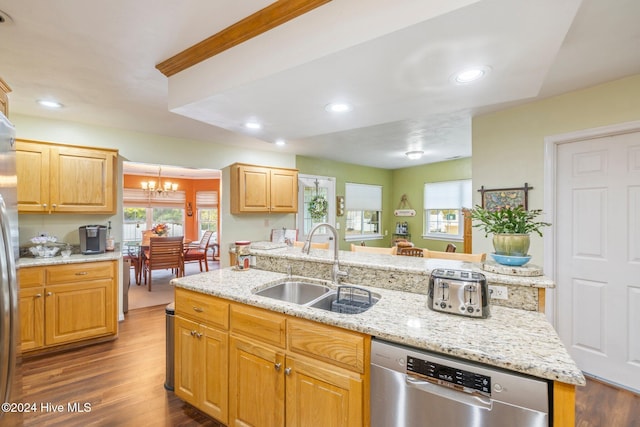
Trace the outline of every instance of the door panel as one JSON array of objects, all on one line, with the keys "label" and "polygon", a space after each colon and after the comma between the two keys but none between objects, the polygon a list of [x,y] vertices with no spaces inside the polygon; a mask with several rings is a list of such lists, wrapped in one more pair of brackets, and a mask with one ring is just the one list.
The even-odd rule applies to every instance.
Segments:
[{"label": "door panel", "polygon": [[556,201],[557,261],[558,331],[563,341],[580,368],[589,374],[640,391],[640,276],[640,133],[628,133],[561,144],[557,146]]},{"label": "door panel", "polygon": [[[336,224],[336,215],[335,178],[318,176],[303,175],[299,175],[298,180],[298,214],[297,218],[298,240],[305,240],[308,234],[316,223],[325,222],[334,225]],[[310,202],[315,195],[321,195],[325,197],[328,203],[327,215],[321,220],[312,220],[308,210]],[[313,242],[323,243],[330,242],[330,248],[333,249],[332,234],[327,230],[320,229],[313,235]]]}]

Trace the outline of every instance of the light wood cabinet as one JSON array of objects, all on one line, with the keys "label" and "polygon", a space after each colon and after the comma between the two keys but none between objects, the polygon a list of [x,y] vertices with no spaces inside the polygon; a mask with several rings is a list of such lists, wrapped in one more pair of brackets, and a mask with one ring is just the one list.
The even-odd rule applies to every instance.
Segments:
[{"label": "light wood cabinet", "polygon": [[4,115],[8,117],[9,113],[8,93],[12,91],[4,80],[0,77],[0,110]]},{"label": "light wood cabinet", "polygon": [[115,201],[116,177],[114,172],[116,164],[117,150],[97,149],[21,140],[17,140],[16,152],[18,207],[20,213],[115,213],[116,205]]},{"label": "light wood cabinet", "polygon": [[174,390],[177,396],[225,424],[228,419],[228,338],[228,302],[178,288],[175,293],[175,331]]},{"label": "light wood cabinet", "polygon": [[235,163],[230,169],[231,178],[230,189],[231,193],[230,200],[232,214],[251,213],[296,213],[298,209],[298,171],[294,169],[273,168]]},{"label": "light wood cabinet", "polygon": [[93,262],[50,266],[21,268],[17,271],[21,289],[19,295],[19,307],[21,323],[21,351],[29,351],[106,336],[115,335],[117,331],[117,291],[116,280],[117,261],[112,261]]},{"label": "light wood cabinet", "polygon": [[368,357],[365,353],[370,344],[369,337],[353,332],[260,309],[239,304],[231,304],[230,313],[229,409],[230,425],[255,426],[285,426],[331,425],[360,426],[365,425],[365,386],[368,376]]}]

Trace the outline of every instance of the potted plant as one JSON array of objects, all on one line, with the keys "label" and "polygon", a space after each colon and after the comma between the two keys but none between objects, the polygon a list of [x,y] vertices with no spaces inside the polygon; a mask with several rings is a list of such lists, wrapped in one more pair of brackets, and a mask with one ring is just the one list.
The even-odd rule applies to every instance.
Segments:
[{"label": "potted plant", "polygon": [[492,210],[487,209],[477,206],[471,210],[471,216],[472,220],[477,222],[472,226],[481,228],[485,233],[485,237],[493,233],[493,243],[496,254],[500,255],[522,257],[527,257],[530,243],[530,233],[534,232],[542,236],[541,228],[552,224],[545,222],[535,220],[542,212],[542,210],[527,210],[521,206],[507,206]]}]

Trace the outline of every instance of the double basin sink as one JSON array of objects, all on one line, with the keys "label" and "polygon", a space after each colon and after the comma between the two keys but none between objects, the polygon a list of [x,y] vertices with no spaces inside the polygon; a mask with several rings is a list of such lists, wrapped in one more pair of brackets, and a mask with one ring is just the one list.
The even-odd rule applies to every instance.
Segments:
[{"label": "double basin sink", "polygon": [[379,300],[380,296],[365,289],[351,286],[345,286],[334,289],[328,286],[310,281],[292,278],[288,278],[277,282],[265,288],[254,291],[254,294],[300,305],[330,311],[354,314],[364,312],[372,306]]}]

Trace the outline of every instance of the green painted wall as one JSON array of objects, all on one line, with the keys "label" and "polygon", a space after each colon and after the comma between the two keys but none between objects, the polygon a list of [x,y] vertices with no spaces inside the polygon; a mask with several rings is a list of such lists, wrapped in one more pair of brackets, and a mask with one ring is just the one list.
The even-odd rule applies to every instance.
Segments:
[{"label": "green painted wall", "polygon": [[[529,209],[544,209],[544,185],[545,137],[582,130],[640,120],[640,73],[629,77],[538,101],[474,118],[472,124],[473,155],[472,176],[475,189],[483,185],[487,188],[521,187],[526,182],[535,188],[529,192]],[[493,252],[491,239],[484,236],[478,228],[473,231],[473,252]],[[532,263],[542,265],[544,260],[543,239],[533,235],[531,242]],[[474,191],[474,205],[480,202],[479,194]]]},{"label": "green painted wall", "polygon": [[[467,158],[394,170],[390,170],[356,165],[303,156],[296,156],[296,166],[301,174],[328,176],[336,177],[336,196],[344,195],[345,182],[365,183],[383,186],[383,216],[382,231],[387,233],[384,239],[379,240],[367,241],[367,246],[389,247],[395,230],[396,222],[407,221],[409,225],[409,231],[416,246],[436,250],[444,250],[448,242],[436,240],[427,240],[422,238],[423,228],[423,192],[425,183],[461,179],[471,178],[471,159]],[[416,210],[417,215],[413,217],[395,217],[392,212],[398,208],[403,193],[407,195],[411,207]],[[345,226],[345,216],[336,217],[342,231]],[[340,249],[348,250],[351,243],[341,240]],[[451,242],[458,246],[461,252],[461,242]]]},{"label": "green painted wall", "polygon": [[[336,196],[345,196],[345,182],[369,184],[383,186],[383,234],[386,227],[389,232],[382,240],[367,241],[367,246],[390,247],[392,229],[387,228],[390,222],[389,217],[392,216],[394,195],[392,194],[393,174],[391,170],[363,166],[304,156],[296,156],[296,167],[301,174],[336,177]],[[340,226],[340,250],[349,250],[351,242],[344,241],[345,216],[335,217]]]},{"label": "green painted wall", "polygon": [[462,252],[462,241],[447,241],[428,239],[422,237],[424,230],[424,215],[423,211],[424,201],[424,183],[466,179],[471,179],[471,158],[460,159],[394,170],[393,175],[392,193],[394,200],[393,210],[398,208],[402,195],[406,193],[408,201],[416,212],[416,217],[392,217],[392,227],[390,231],[394,229],[396,221],[407,221],[413,242],[416,246],[433,250],[444,251],[448,243],[452,243],[458,247],[457,251]]}]

